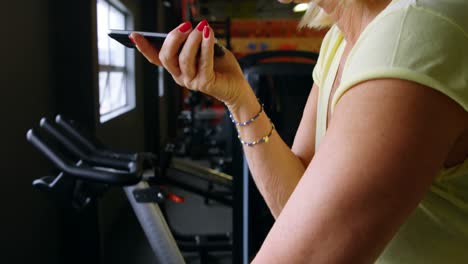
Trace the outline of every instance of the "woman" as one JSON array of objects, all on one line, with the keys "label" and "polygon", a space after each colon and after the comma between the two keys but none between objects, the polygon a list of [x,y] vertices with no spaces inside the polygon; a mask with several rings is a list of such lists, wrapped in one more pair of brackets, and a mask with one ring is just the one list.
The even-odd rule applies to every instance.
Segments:
[{"label": "woman", "polygon": [[160,51],[155,50],[140,34],[131,35],[143,55],[152,63],[166,68],[179,85],[216,97],[227,105],[238,128],[254,179],[275,218],[276,222],[253,263],[394,263],[468,263],[468,50],[468,22],[465,16],[468,4],[465,0],[324,0],[313,3],[304,19],[306,24],[320,26],[331,21],[333,25],[323,41],[320,56],[313,74],[314,82],[292,150],[281,140],[246,81],[233,55],[228,51],[224,57],[213,59],[214,33],[204,20],[193,29],[187,22],[172,31]]}]

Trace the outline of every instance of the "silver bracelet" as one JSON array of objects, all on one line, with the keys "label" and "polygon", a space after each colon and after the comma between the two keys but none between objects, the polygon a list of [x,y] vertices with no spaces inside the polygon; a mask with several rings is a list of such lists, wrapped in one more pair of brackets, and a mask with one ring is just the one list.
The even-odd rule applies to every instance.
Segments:
[{"label": "silver bracelet", "polygon": [[230,111],[229,116],[234,124],[237,126],[242,127],[246,126],[252,123],[257,119],[259,118],[261,114],[264,110],[264,106],[263,103],[260,102],[260,99],[259,102],[261,106],[260,110],[255,116],[244,122],[239,122],[235,120],[231,112]]},{"label": "silver bracelet", "polygon": [[274,124],[273,124],[270,119],[271,127],[272,125],[270,132],[265,136],[258,140],[251,142],[247,142],[242,140],[240,134],[238,134],[238,137],[240,141],[243,145],[245,145],[249,147],[252,147],[258,144],[264,143],[268,143],[270,138],[272,135],[275,128]]}]

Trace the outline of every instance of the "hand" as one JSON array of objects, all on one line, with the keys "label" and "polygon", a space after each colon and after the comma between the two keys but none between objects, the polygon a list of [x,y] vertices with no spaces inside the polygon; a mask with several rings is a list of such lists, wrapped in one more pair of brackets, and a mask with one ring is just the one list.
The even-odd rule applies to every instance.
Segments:
[{"label": "hand", "polygon": [[226,50],[224,56],[220,57],[214,57],[214,46],[215,40],[213,31],[204,19],[194,30],[189,22],[184,23],[169,33],[163,45],[159,51],[153,46],[142,36],[134,32],[130,36],[134,41],[137,48],[148,60],[152,64],[164,67],[172,76],[179,85],[195,91],[199,91],[216,98],[229,106],[238,104],[241,100],[241,98],[249,86],[245,80],[241,69],[236,59],[232,53]]}]

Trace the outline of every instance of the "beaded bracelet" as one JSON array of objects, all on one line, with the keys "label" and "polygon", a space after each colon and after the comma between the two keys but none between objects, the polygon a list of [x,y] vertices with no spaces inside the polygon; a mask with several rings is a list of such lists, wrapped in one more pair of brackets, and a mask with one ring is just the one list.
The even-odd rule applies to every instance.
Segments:
[{"label": "beaded bracelet", "polygon": [[251,142],[247,142],[242,140],[240,134],[238,136],[239,139],[242,144],[248,146],[248,147],[252,147],[258,144],[264,143],[268,143],[269,141],[269,139],[272,135],[275,128],[274,124],[273,124],[270,119],[270,122],[272,126],[270,132],[265,136],[258,140]]},{"label": "beaded bracelet", "polygon": [[259,111],[255,116],[244,122],[237,122],[234,118],[232,114],[233,113],[229,113],[229,116],[234,124],[237,126],[242,127],[246,126],[252,123],[257,119],[259,118],[261,114],[264,110],[264,106],[263,103],[260,102],[260,99],[259,102],[261,106]]}]

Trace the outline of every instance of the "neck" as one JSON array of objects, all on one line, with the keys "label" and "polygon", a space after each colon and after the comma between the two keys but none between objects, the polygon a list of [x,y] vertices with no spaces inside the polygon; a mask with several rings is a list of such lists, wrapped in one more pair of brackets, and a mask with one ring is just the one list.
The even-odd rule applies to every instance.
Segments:
[{"label": "neck", "polygon": [[326,0],[324,1],[319,1],[318,5],[324,9],[327,12],[343,33],[344,37],[349,44],[354,45],[362,32],[367,26],[392,0],[365,1],[359,0],[350,0],[354,3],[337,4],[341,0]]}]

